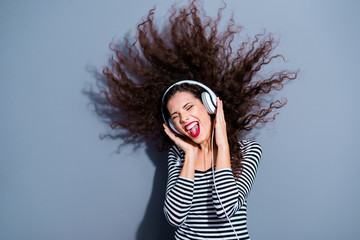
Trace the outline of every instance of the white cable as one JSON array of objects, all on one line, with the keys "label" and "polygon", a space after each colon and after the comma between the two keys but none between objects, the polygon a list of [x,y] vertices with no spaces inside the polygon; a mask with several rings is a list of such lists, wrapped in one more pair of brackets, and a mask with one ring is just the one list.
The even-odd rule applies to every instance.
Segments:
[{"label": "white cable", "polygon": [[228,215],[222,203],[218,193],[215,179],[214,160],[213,148],[214,136],[215,131],[214,133],[215,128],[213,124],[212,139],[211,143],[212,161],[212,173],[213,179],[215,190],[216,193],[219,200],[221,206],[232,228],[238,240],[240,240],[239,237],[236,232]]}]

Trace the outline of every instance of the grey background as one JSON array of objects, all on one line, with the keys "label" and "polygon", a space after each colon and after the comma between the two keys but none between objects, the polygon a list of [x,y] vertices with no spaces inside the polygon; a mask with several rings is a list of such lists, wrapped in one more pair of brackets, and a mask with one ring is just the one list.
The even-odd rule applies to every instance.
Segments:
[{"label": "grey background", "polygon": [[[123,147],[121,153],[116,153],[119,141],[99,140],[99,135],[110,130],[88,105],[89,99],[82,91],[97,81],[89,68],[101,71],[110,55],[108,45],[112,39],[122,39],[125,35],[132,36],[136,25],[151,7],[157,6],[157,18],[160,24],[172,1],[163,0],[141,1],[137,0],[97,1],[74,0],[60,1],[18,1],[2,0],[0,4],[0,110],[0,239],[8,240],[23,239],[108,239],[169,239],[173,232],[162,215],[162,204],[166,179],[166,156],[156,153],[151,145],[143,145],[136,152],[131,144]],[[249,229],[253,239],[359,239],[360,203],[358,142],[355,138],[359,133],[359,80],[360,4],[354,0],[337,1],[241,0],[229,0],[225,17],[234,12],[236,21],[245,27],[245,33],[252,35],[266,29],[281,40],[277,52],[284,54],[287,60],[283,67],[302,70],[298,80],[288,85],[278,96],[288,98],[288,104],[281,111],[275,122],[262,129],[256,137],[263,147],[263,157],[256,182],[249,198]],[[212,16],[221,5],[220,1],[207,1],[205,7]]]}]

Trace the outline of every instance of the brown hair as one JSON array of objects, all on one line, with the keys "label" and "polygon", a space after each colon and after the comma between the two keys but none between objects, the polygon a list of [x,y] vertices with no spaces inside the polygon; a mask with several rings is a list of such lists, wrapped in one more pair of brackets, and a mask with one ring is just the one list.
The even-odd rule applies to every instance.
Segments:
[{"label": "brown hair", "polygon": [[238,174],[243,156],[239,146],[239,139],[260,123],[264,123],[274,120],[277,114],[269,114],[287,104],[285,100],[277,100],[265,105],[262,97],[267,96],[274,90],[281,90],[285,82],[296,78],[297,73],[284,70],[266,74],[259,74],[263,68],[277,58],[283,59],[282,55],[274,55],[273,50],[278,45],[271,34],[259,34],[255,37],[239,44],[235,44],[234,38],[241,32],[241,28],[230,18],[223,32],[218,30],[224,8],[219,9],[216,19],[207,16],[198,1],[194,0],[188,5],[183,8],[175,5],[171,8],[169,22],[159,31],[154,22],[154,9],[150,10],[147,16],[137,27],[137,33],[134,43],[125,38],[123,45],[111,42],[110,48],[115,54],[109,59],[110,66],[103,69],[107,88],[104,92],[109,104],[116,109],[121,117],[111,122],[111,127],[125,129],[129,138],[155,141],[163,150],[173,144],[163,131],[161,112],[161,101],[164,91],[175,82],[186,79],[196,80],[204,84],[214,91],[223,101],[231,155],[231,161],[233,172]]}]

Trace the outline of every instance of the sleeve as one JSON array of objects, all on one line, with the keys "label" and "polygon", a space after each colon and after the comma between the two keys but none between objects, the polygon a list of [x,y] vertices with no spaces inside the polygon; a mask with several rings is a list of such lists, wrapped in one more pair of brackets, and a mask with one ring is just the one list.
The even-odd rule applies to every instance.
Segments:
[{"label": "sleeve", "polygon": [[[244,158],[242,162],[242,167],[240,175],[237,181],[234,177],[231,168],[220,169],[215,172],[215,179],[217,192],[216,194],[215,185],[214,185],[212,193],[213,203],[215,207],[217,216],[221,218],[225,218],[227,214],[230,217],[234,215],[243,205],[249,193],[255,179],[258,166],[262,153],[261,146],[257,142],[253,141],[241,141],[240,146],[244,154]],[[220,203],[219,199],[220,197],[221,203]],[[225,215],[224,208],[226,212]]]},{"label": "sleeve", "polygon": [[183,165],[182,161],[183,157],[178,148],[174,146],[169,150],[168,159],[168,180],[167,184],[165,200],[164,205],[164,213],[168,222],[172,225],[176,227],[180,226],[185,220],[190,209],[192,203],[194,187],[194,180],[182,177],[179,176]]}]

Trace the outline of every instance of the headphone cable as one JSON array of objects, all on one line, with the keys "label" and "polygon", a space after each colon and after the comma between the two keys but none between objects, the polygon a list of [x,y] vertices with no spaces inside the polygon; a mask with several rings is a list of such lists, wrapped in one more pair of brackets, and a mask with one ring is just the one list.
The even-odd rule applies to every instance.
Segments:
[{"label": "headphone cable", "polygon": [[238,240],[240,239],[236,232],[228,215],[223,205],[217,190],[216,182],[215,180],[214,159],[213,146],[215,131],[215,124],[213,124],[212,137],[211,145],[212,159],[212,171],[213,181],[216,193],[221,206],[226,216],[229,223],[230,223],[231,227],[235,234]]}]

